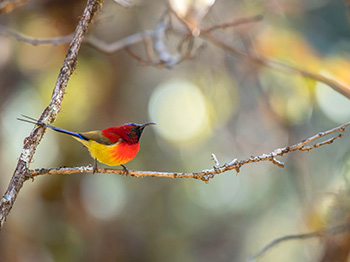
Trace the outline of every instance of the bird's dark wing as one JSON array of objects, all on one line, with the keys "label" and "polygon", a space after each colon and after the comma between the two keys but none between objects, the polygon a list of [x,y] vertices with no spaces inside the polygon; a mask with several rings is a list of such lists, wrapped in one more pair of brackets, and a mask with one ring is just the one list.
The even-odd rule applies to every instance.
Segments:
[{"label": "bird's dark wing", "polygon": [[78,134],[80,134],[85,138],[88,140],[92,140],[97,142],[101,144],[110,145],[115,144],[107,138],[108,137],[103,136],[101,131],[90,131],[88,132],[82,132]]}]

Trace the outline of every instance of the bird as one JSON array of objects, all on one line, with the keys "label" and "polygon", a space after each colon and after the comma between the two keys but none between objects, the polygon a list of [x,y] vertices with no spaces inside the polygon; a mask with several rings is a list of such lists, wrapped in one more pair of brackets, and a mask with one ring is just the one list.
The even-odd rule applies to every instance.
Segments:
[{"label": "bird", "polygon": [[93,173],[97,173],[97,161],[98,161],[109,166],[114,166],[121,165],[125,173],[129,173],[124,164],[132,160],[138,153],[140,144],[139,141],[145,127],[156,124],[152,122],[148,122],[143,124],[129,123],[119,126],[110,127],[102,130],[83,132],[74,132],[66,130],[41,122],[34,118],[24,115],[20,115],[25,118],[16,118],[19,120],[39,126],[49,128],[55,131],[69,135],[84,145],[88,150],[94,161]]}]

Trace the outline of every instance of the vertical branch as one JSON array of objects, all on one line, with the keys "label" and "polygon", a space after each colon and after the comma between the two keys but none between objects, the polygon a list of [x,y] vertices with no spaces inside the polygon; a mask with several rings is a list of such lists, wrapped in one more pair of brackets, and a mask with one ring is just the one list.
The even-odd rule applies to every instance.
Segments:
[{"label": "vertical branch", "polygon": [[[84,12],[75,31],[73,39],[70,44],[66,57],[60,71],[51,99],[50,104],[46,107],[39,120],[46,123],[51,123],[55,120],[60,109],[63,98],[68,81],[76,66],[78,53],[89,25],[102,4],[104,0],[88,0]],[[45,132],[45,128],[41,127],[36,127],[24,141],[24,145],[15,170],[12,177],[7,190],[0,201],[0,231],[15,201],[28,173],[28,167],[32,159],[37,147]]]}]

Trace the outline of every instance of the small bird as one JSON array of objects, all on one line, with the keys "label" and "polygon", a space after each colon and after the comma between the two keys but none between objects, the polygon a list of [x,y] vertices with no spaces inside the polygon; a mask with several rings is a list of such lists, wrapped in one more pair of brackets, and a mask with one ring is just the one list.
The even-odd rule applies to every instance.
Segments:
[{"label": "small bird", "polygon": [[123,164],[127,163],[135,157],[139,150],[139,140],[145,127],[151,125],[155,125],[155,123],[150,122],[143,124],[129,123],[119,126],[107,128],[102,130],[85,132],[72,132],[46,124],[23,114],[22,116],[27,119],[17,118],[18,120],[49,128],[55,131],[70,135],[75,139],[87,147],[91,155],[95,159],[93,173],[97,172],[97,164],[96,160],[107,165],[112,166],[121,165],[126,173],[129,172]]}]

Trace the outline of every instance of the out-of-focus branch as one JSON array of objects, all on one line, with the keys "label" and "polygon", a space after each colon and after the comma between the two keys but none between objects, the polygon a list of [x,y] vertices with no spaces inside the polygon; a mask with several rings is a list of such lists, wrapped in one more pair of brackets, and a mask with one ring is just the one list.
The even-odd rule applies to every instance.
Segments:
[{"label": "out-of-focus branch", "polygon": [[255,15],[257,16],[252,16],[239,18],[234,21],[229,23],[225,23],[217,25],[216,25],[202,29],[201,28],[201,32],[208,33],[218,29],[223,29],[235,27],[239,26],[244,24],[253,23],[260,21],[264,18],[263,17],[262,15]]},{"label": "out-of-focus branch", "polygon": [[[89,25],[102,4],[104,0],[88,0],[84,11],[74,34],[72,42],[70,44],[66,57],[59,73],[50,103],[43,112],[39,120],[45,123],[51,123],[56,119],[57,115],[61,108],[61,105],[67,84],[71,75],[74,71],[76,66],[78,53]],[[32,159],[37,147],[45,132],[46,128],[40,127],[36,127],[24,141],[24,145],[13,175],[7,190],[0,201],[0,231],[18,195],[29,172],[28,167]]]},{"label": "out-of-focus branch", "polygon": [[233,55],[241,57],[252,63],[256,65],[260,65],[268,67],[278,71],[288,73],[299,74],[303,76],[323,83],[329,86],[346,97],[350,99],[350,87],[344,85],[332,79],[326,77],[322,75],[310,72],[306,70],[281,62],[259,56],[254,55],[245,53],[241,51],[217,37],[210,33],[203,32],[202,37],[220,48],[225,50],[233,54]]},{"label": "out-of-focus branch", "polygon": [[61,44],[68,43],[73,39],[74,33],[68,35],[44,39],[39,39],[30,37],[23,34],[10,29],[9,28],[2,25],[0,25],[0,35],[9,36],[14,38],[19,41],[27,43],[33,45],[56,45]]},{"label": "out-of-focus branch", "polygon": [[22,5],[28,1],[26,0],[1,0],[0,3],[0,14],[5,13],[11,12],[12,11],[16,8]]},{"label": "out-of-focus branch", "polygon": [[141,42],[146,38],[153,38],[154,34],[154,31],[147,30],[147,31],[142,32],[134,34],[112,43],[107,43],[100,39],[92,35],[88,35],[84,40],[84,42],[104,53],[108,54],[112,54],[120,50],[133,45]]},{"label": "out-of-focus branch", "polygon": [[[238,174],[241,167],[247,164],[260,162],[263,161],[269,161],[278,166],[279,167],[284,167],[284,163],[276,159],[276,157],[281,156],[294,151],[308,151],[324,145],[329,144],[342,137],[341,133],[331,138],[312,145],[309,143],[326,136],[338,132],[345,132],[346,127],[350,125],[350,121],[342,125],[324,132],[320,132],[294,145],[276,149],[272,152],[258,156],[252,156],[246,159],[239,161],[236,158],[227,164],[221,165],[213,153],[211,157],[214,162],[214,166],[212,169],[208,169],[193,173],[169,172],[141,171],[135,171],[129,170],[128,175],[136,177],[156,177],[179,178],[194,178],[208,183],[210,179],[214,178],[214,176],[234,169]],[[85,167],[65,167],[42,169],[31,170],[26,177],[26,179],[30,179],[40,175],[87,173],[93,173],[93,166],[87,166]],[[117,169],[101,168],[97,170],[100,173],[112,173],[125,175],[125,171],[122,169]]]},{"label": "out-of-focus branch", "polygon": [[263,255],[272,248],[281,243],[286,241],[293,240],[303,240],[312,238],[317,237],[321,237],[327,235],[334,235],[342,233],[346,231],[350,231],[350,224],[343,224],[345,225],[340,225],[323,230],[313,232],[304,234],[288,235],[276,239],[272,241],[265,246],[258,252],[254,255],[249,258],[248,261],[251,262],[256,261],[259,257]]},{"label": "out-of-focus branch", "polygon": [[[149,30],[132,35],[111,43],[107,43],[102,40],[90,35],[85,38],[84,42],[107,54],[112,54],[124,48],[134,59],[145,65],[170,68],[185,60],[194,59],[197,49],[192,53],[194,38],[189,29],[184,31],[177,28],[173,28],[167,19],[169,14],[174,14],[176,18],[186,26],[187,25],[170,7],[169,13],[164,15],[160,22],[154,30]],[[224,29],[262,20],[261,14],[256,16],[240,18],[232,22],[216,25],[202,29],[199,36],[207,42],[210,42],[220,48],[235,55],[243,58],[255,65],[265,66],[281,72],[296,74],[321,82],[329,86],[346,97],[350,99],[350,87],[323,75],[311,72],[295,66],[261,56],[246,53],[227,43],[227,42],[212,34],[212,32],[218,29]],[[55,45],[70,42],[72,35],[68,35],[49,39],[39,39],[31,38],[0,25],[0,34],[8,35],[13,37],[20,41],[35,45],[46,44],[51,44]],[[170,53],[164,41],[167,30],[183,36],[178,44],[178,52],[174,54]],[[137,54],[130,49],[131,46],[142,42],[147,48],[146,54],[147,58],[143,58],[142,55]],[[181,48],[185,43],[189,43],[187,52],[183,53]],[[154,51],[159,59],[150,56],[150,50]]]},{"label": "out-of-focus branch", "polygon": [[134,6],[134,5],[131,1],[125,0],[115,0],[113,1],[125,8],[130,8]]}]

